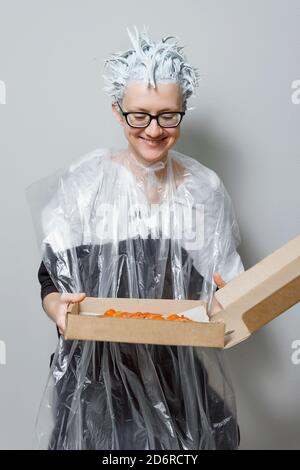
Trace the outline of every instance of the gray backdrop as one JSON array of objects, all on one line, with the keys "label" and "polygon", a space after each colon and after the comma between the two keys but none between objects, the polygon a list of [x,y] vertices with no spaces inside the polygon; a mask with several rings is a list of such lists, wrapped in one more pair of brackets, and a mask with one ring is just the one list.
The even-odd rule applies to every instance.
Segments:
[{"label": "gray backdrop", "polygon": [[[1,231],[0,414],[0,449],[31,448],[34,422],[48,373],[49,356],[56,346],[56,329],[41,309],[37,273],[40,260],[24,189],[30,184],[92,149],[113,145],[125,145],[125,139],[110,110],[110,101],[103,91],[103,61],[111,53],[131,46],[125,28],[147,24],[153,37],[176,34],[184,45],[189,61],[199,68],[203,78],[198,94],[189,104],[197,107],[185,119],[177,149],[194,157],[217,172],[223,180],[234,202],[243,240],[240,250],[245,266],[249,267],[300,232],[299,201],[300,159],[300,2],[296,0],[211,0],[175,2],[171,0],[143,2],[139,0],[110,2],[69,0],[0,0],[0,89]],[[300,449],[300,355],[292,348],[300,345],[300,308],[299,304],[225,355],[229,360],[236,392],[242,437],[241,448]]]}]

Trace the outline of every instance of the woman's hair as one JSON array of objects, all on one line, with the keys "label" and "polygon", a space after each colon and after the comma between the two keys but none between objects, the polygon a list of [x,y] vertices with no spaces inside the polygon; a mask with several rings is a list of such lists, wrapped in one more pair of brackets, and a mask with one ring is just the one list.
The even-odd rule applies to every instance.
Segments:
[{"label": "woman's hair", "polygon": [[172,83],[177,83],[181,89],[183,101],[183,106],[185,111],[187,99],[194,94],[199,81],[199,75],[198,70],[187,63],[185,57],[181,51],[183,47],[178,46],[178,42],[167,43],[169,39],[177,39],[172,36],[164,37],[159,41],[153,41],[149,36],[145,26],[141,34],[135,26],[135,36],[127,29],[128,34],[133,45],[133,48],[122,52],[113,53],[105,62],[105,67],[108,71],[108,75],[103,75],[106,83],[104,89],[113,99],[121,102],[127,86],[131,80],[141,80],[151,85],[155,88],[157,82]]}]

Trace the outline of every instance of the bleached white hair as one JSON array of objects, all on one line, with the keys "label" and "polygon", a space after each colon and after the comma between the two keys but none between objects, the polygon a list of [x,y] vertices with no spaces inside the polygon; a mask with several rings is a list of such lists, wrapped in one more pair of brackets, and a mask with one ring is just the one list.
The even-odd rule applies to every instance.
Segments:
[{"label": "bleached white hair", "polygon": [[109,58],[105,60],[105,67],[108,71],[108,75],[102,75],[106,83],[104,90],[114,99],[112,100],[121,102],[125,94],[126,88],[131,80],[141,80],[151,85],[155,88],[158,82],[171,83],[177,83],[181,89],[183,102],[184,111],[186,108],[186,103],[188,98],[195,94],[195,90],[198,85],[200,76],[197,69],[186,62],[186,58],[181,51],[183,47],[178,45],[178,42],[166,43],[170,39],[177,39],[172,36],[165,37],[158,41],[153,41],[149,36],[146,28],[140,33],[134,25],[135,35],[127,28],[128,34],[134,48],[119,52],[113,53]]}]

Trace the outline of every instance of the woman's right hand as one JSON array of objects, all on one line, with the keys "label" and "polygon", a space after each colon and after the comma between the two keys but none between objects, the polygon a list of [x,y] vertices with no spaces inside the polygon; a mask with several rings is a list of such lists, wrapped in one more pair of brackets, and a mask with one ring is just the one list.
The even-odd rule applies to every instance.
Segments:
[{"label": "woman's right hand", "polygon": [[86,297],[86,293],[62,293],[54,292],[56,293],[51,293],[46,296],[43,301],[43,307],[48,316],[54,321],[58,328],[60,334],[63,335],[65,334],[66,326],[66,317],[69,304],[73,303],[80,302]]}]

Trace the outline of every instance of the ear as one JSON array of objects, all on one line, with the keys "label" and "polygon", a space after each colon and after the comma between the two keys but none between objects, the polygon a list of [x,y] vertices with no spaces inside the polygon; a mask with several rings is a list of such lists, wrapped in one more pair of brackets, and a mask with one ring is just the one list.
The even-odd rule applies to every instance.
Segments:
[{"label": "ear", "polygon": [[112,111],[116,118],[120,124],[123,124],[123,118],[119,111],[118,110],[117,105],[116,103],[112,103],[111,108],[112,106]]}]

